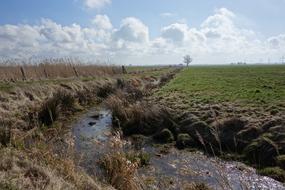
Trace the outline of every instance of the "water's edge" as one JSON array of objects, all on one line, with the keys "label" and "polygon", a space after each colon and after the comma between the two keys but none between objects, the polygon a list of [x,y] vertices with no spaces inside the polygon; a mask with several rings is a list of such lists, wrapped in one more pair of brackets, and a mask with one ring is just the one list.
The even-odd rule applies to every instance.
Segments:
[{"label": "water's edge", "polygon": [[[160,154],[159,148],[148,145],[143,147],[143,151],[148,152],[151,156],[150,165],[139,169],[138,172],[139,177],[145,181],[148,189],[181,189],[188,183],[195,182],[204,183],[215,189],[235,189],[239,190],[246,189],[273,189],[280,190],[285,189],[283,184],[270,178],[257,175],[255,169],[238,162],[224,161],[218,158],[207,157],[203,153],[199,152],[180,151],[174,148],[170,149],[169,153],[165,154]],[[97,163],[100,158],[105,154],[111,151],[109,146],[107,146],[108,143],[113,134],[112,123],[112,115],[109,110],[102,108],[94,108],[77,120],[74,124],[72,130],[75,146],[76,155],[79,165],[90,174],[100,177],[101,173]]]}]

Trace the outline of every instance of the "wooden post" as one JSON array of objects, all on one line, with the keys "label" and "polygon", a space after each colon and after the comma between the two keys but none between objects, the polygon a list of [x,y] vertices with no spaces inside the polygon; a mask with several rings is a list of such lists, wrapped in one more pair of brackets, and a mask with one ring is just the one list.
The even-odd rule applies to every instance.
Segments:
[{"label": "wooden post", "polygon": [[23,81],[27,80],[24,68],[23,66],[20,66],[21,73],[22,75],[22,79]]},{"label": "wooden post", "polygon": [[127,73],[126,69],[124,65],[122,65],[122,72],[123,74],[127,74]]},{"label": "wooden post", "polygon": [[79,78],[79,75],[74,65],[73,67],[72,67],[77,78],[78,76]]},{"label": "wooden post", "polygon": [[44,70],[45,78],[48,79],[48,75],[46,70],[44,66]]}]

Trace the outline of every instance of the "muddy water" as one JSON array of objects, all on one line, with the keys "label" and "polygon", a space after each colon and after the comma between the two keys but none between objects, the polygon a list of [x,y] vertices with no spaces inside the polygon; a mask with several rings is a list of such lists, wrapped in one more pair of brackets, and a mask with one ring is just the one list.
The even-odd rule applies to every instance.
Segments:
[{"label": "muddy water", "polygon": [[[215,158],[210,158],[199,152],[180,151],[174,148],[173,148],[166,154],[160,154],[159,149],[152,146],[147,146],[142,149],[151,155],[150,165],[139,169],[138,172],[139,177],[145,182],[147,189],[182,189],[188,184],[192,182],[200,182],[206,184],[214,189],[233,189],[237,190],[248,189],[281,190],[285,189],[284,185],[270,178],[257,175],[254,169],[238,162],[228,162]],[[73,132],[78,163],[82,167],[90,174],[100,176],[101,174],[97,162],[101,156],[111,151],[108,143],[111,138],[113,133],[111,123],[112,125],[112,118],[111,113],[107,110],[102,109],[100,110],[94,109],[81,117],[74,125],[72,133]]]}]

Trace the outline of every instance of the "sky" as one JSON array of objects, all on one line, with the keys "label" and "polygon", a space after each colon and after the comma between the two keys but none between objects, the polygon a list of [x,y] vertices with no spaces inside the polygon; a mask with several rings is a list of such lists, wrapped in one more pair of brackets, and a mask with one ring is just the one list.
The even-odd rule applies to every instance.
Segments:
[{"label": "sky", "polygon": [[20,59],[41,58],[75,57],[87,61],[99,61],[129,65],[177,64],[182,63],[184,55],[190,54],[193,59],[193,64],[224,64],[242,61],[253,63],[259,62],[264,63],[281,62],[281,57],[285,55],[285,0],[187,0],[59,0],[40,1],[36,0],[2,0],[0,4],[0,58],[5,59],[16,58]]}]

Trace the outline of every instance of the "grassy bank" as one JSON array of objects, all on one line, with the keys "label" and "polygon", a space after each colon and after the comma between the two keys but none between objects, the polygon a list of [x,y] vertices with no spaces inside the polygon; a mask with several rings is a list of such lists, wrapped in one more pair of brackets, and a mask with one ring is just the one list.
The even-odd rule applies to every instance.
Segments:
[{"label": "grassy bank", "polygon": [[284,89],[284,66],[218,66],[214,67],[190,67],[177,74],[175,78],[161,88],[156,90],[152,95],[142,100],[133,100],[123,95],[119,94],[109,100],[109,104],[117,121],[117,125],[121,127],[125,135],[130,136],[139,134],[152,137],[153,142],[174,144],[178,149],[191,148],[197,148],[203,150],[208,154],[225,158],[236,159],[250,164],[260,170],[261,174],[270,176],[280,181],[284,181],[284,169],[283,160],[285,152],[285,146]]},{"label": "grassy bank", "polygon": [[210,66],[190,67],[179,74],[176,79],[159,91],[158,95],[170,94],[174,94],[176,93],[185,97],[183,100],[189,103],[200,102],[221,103],[225,102],[236,103],[238,104],[252,106],[284,105],[285,101],[285,82],[284,78],[285,74],[285,65],[271,65],[269,66]]},{"label": "grassy bank", "polygon": [[234,158],[238,158],[253,165],[258,168],[270,167],[271,168],[260,170],[262,174],[269,175],[281,181],[284,181],[285,172],[284,167],[279,160],[283,158],[285,153],[285,89],[285,65],[268,65],[266,66],[212,66],[190,67],[179,73],[175,79],[157,91],[151,99],[169,107],[181,113],[189,113],[188,117],[179,118],[183,121],[177,121],[180,125],[180,132],[187,133],[176,136],[182,141],[177,144],[183,147],[196,146],[200,144],[201,148],[215,155],[220,154],[224,155],[228,153],[235,155]]},{"label": "grassy bank", "polygon": [[[138,88],[147,87],[152,88],[151,84],[153,80],[159,80],[160,74],[153,76],[156,72],[165,73],[161,70],[157,71],[152,70],[141,72],[135,76],[127,74],[108,74],[103,72],[99,75],[87,77],[61,77],[36,80],[30,78],[25,81],[20,80],[10,81],[1,81],[3,88],[0,89],[0,151],[1,155],[0,168],[0,189],[109,189],[113,189],[110,185],[99,182],[96,177],[88,175],[76,165],[77,161],[74,158],[74,151],[72,141],[72,137],[69,137],[69,124],[74,116],[79,114],[90,107],[100,103],[106,98],[113,93],[124,88],[129,91],[132,95],[139,91],[131,90],[134,85]],[[108,71],[113,69],[109,67]]]}]

